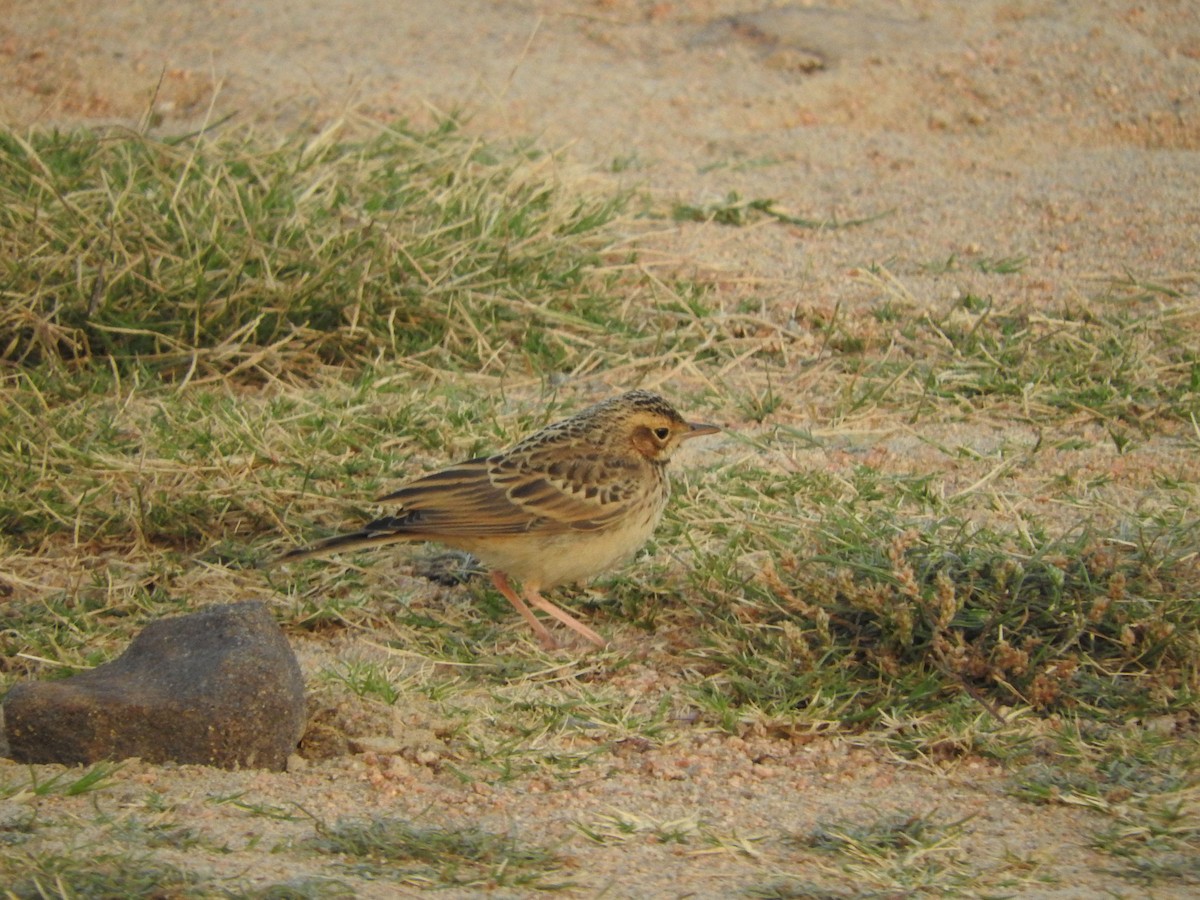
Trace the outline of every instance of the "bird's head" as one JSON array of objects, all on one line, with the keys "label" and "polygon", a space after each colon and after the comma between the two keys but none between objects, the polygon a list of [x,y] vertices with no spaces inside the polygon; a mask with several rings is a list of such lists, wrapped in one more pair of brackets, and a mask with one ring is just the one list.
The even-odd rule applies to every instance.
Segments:
[{"label": "bird's head", "polygon": [[710,424],[688,422],[662,397],[649,391],[634,390],[609,401],[619,414],[613,418],[618,440],[627,439],[636,451],[651,462],[666,463],[684,441],[694,437],[715,433],[720,428]]}]

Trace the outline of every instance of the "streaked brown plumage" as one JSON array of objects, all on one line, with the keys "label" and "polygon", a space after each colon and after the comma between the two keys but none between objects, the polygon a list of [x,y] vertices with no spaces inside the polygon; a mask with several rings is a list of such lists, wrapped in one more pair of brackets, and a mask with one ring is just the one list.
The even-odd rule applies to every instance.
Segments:
[{"label": "streaked brown plumage", "polygon": [[[412,541],[436,541],[474,554],[491,569],[493,583],[530,624],[545,647],[557,644],[531,610],[530,605],[546,612],[599,647],[606,643],[596,632],[543,597],[540,591],[595,576],[635,552],[651,535],[661,517],[670,492],[665,465],[684,440],[717,431],[717,426],[686,422],[664,398],[647,390],[634,390],[595,405],[539,431],[504,452],[467,461],[424,475],[380,499],[380,503],[399,506],[400,512],[373,521],[360,530],[291,551],[277,561],[281,563],[348,550]],[[509,583],[510,576],[521,582],[524,600]]]}]

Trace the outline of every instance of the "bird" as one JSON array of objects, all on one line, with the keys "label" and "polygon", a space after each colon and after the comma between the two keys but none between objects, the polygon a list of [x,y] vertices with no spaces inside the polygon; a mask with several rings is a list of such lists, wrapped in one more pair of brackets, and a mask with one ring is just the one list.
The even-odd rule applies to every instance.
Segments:
[{"label": "bird", "polygon": [[545,598],[542,592],[560,585],[583,581],[612,568],[642,547],[659,524],[670,494],[667,464],[683,442],[721,430],[715,425],[686,421],[666,399],[654,392],[638,388],[589,406],[571,417],[549,424],[506,450],[468,460],[421,475],[375,501],[397,509],[359,529],[289,551],[275,560],[276,565],[339,552],[426,540],[473,554],[489,569],[493,585],[523,617],[546,650],[558,648],[558,643],[531,608],[539,609],[599,648],[608,643],[593,629]]}]

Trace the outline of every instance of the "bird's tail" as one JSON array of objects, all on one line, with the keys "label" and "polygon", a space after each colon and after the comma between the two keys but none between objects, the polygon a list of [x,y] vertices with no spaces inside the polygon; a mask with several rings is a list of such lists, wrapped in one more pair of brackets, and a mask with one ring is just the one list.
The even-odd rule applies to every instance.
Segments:
[{"label": "bird's tail", "polygon": [[411,534],[411,521],[401,517],[385,517],[372,522],[360,530],[340,535],[312,544],[293,549],[268,562],[266,566],[271,567],[310,558],[324,557],[341,552],[382,546],[394,543],[420,540],[422,536]]}]

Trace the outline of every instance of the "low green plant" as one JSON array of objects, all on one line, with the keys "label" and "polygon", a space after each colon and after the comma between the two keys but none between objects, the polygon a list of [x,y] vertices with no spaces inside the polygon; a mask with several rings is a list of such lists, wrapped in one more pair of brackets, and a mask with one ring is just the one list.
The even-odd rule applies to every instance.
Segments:
[{"label": "low green plant", "polygon": [[343,138],[337,126],[314,137],[277,140],[226,130],[169,141],[129,132],[0,133],[0,227],[7,236],[9,264],[0,315],[0,360],[53,366],[109,357],[122,369],[134,364],[181,381],[237,371],[245,377],[268,378],[314,364],[411,357],[438,349],[459,365],[477,365],[495,350],[470,336],[519,342],[552,365],[571,341],[618,327],[611,300],[589,285],[588,271],[599,263],[597,231],[621,209],[621,197],[564,197],[532,154],[489,147],[462,134],[451,119],[427,131],[380,127],[364,139]]},{"label": "low green plant", "polygon": [[[1105,718],[1115,710],[1187,709],[1195,700],[1197,670],[1194,663],[1200,619],[1191,597],[1199,586],[1188,548],[1196,541],[1196,523],[1161,531],[1149,528],[1135,544],[1105,540],[1086,527],[1059,537],[1028,531],[1021,542],[946,514],[906,518],[898,510],[929,504],[913,479],[886,479],[862,469],[855,487],[856,499],[818,515],[804,546],[789,545],[787,532],[738,531],[719,554],[695,570],[700,593],[717,598],[738,592],[737,604],[713,604],[705,648],[698,650],[714,677],[697,688],[697,698],[710,706],[719,698],[727,726],[729,703],[775,718],[874,724],[884,716],[920,715],[965,696],[1002,722],[1002,708],[1023,707]],[[759,491],[752,499],[760,513],[775,504]],[[765,550],[747,555],[750,542]],[[790,505],[786,488],[777,497]]]},{"label": "low green plant", "polygon": [[7,870],[12,874],[5,887],[5,896],[14,900],[42,900],[47,897],[88,898],[120,897],[127,898],[157,898],[169,895],[185,896],[200,879],[178,867],[142,856],[118,853],[40,853],[26,856],[16,855],[0,867],[0,872]]},{"label": "low green plant", "polygon": [[400,819],[379,818],[370,820],[343,820],[331,826],[320,826],[313,847],[320,852],[349,858],[342,865],[350,872],[388,878],[417,886],[433,888],[462,887],[514,887],[539,890],[555,890],[567,887],[569,883],[558,880],[565,864],[557,855],[546,849],[521,843],[511,836],[492,833],[477,827],[449,828],[416,825]]}]

